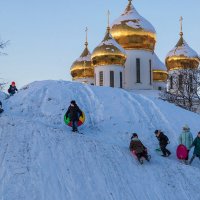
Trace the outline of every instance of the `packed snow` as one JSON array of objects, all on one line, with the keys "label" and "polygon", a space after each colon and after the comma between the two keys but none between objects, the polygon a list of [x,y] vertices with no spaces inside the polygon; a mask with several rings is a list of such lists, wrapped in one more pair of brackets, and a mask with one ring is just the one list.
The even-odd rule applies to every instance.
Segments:
[{"label": "packed snow", "polygon": [[[181,164],[176,158],[175,152],[178,142],[178,138],[183,125],[188,124],[194,136],[200,129],[200,116],[158,99],[158,91],[129,91],[105,87],[99,87],[76,83],[61,81],[42,81],[32,83],[24,87],[16,94],[3,102],[4,110],[0,117],[0,196],[2,200],[85,200],[89,199],[106,200],[179,200],[199,200],[200,161],[196,159],[191,166]],[[71,100],[75,100],[80,108],[85,112],[86,118],[85,124],[79,128],[80,134],[71,133],[71,128],[64,124],[63,117],[69,105]],[[131,154],[128,149],[131,136],[133,132],[137,132],[139,137],[146,146],[152,157],[150,163],[139,164]],[[154,129],[162,129],[168,136],[171,142],[168,148],[173,152],[169,158],[163,158],[154,150],[159,146],[154,134]]]}]

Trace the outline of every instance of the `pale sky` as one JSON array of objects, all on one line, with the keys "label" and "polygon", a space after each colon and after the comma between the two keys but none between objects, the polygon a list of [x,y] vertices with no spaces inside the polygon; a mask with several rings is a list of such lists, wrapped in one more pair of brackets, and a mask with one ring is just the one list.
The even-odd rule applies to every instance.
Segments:
[{"label": "pale sky", "polygon": [[[38,80],[45,80],[49,79],[60,80],[71,80],[70,72],[70,68],[74,60],[78,58],[84,49],[85,35],[85,27],[87,26],[89,30],[88,37],[89,47],[90,53],[100,43],[104,36],[107,24],[107,10],[109,9],[111,14],[110,19],[111,23],[122,14],[128,3],[128,0],[40,0],[0,0],[0,38],[5,41],[9,39],[10,43],[4,51],[8,56],[0,56],[0,77],[8,82],[15,81],[19,88],[26,84]],[[175,45],[179,38],[180,26],[179,19],[181,15],[184,18],[183,25],[184,38],[191,47],[200,55],[200,0],[134,0],[133,3],[137,11],[153,25],[157,32],[157,36],[156,53],[163,62],[166,55]]]}]

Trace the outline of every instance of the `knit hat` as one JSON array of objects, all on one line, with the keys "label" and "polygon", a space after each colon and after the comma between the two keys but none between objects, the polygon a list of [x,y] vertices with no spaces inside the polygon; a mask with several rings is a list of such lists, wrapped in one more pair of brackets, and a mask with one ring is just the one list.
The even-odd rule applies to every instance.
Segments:
[{"label": "knit hat", "polygon": [[183,126],[183,130],[190,130],[189,126],[187,124]]},{"label": "knit hat", "polygon": [[138,137],[137,133],[133,133],[132,137],[135,138],[133,137]]},{"label": "knit hat", "polygon": [[74,99],[73,101],[72,99],[71,104],[75,105],[76,103]]},{"label": "knit hat", "polygon": [[15,84],[14,80],[11,84],[11,85],[15,85]]},{"label": "knit hat", "polygon": [[156,135],[159,131],[160,130],[155,130],[154,134],[155,133]]}]

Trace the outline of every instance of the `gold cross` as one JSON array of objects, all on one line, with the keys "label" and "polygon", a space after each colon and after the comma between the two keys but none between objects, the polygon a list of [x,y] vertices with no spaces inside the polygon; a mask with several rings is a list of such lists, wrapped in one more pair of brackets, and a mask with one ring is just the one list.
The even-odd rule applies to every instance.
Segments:
[{"label": "gold cross", "polygon": [[108,9],[108,14],[107,12],[108,18],[108,27],[110,27],[110,11]]},{"label": "gold cross", "polygon": [[183,28],[183,17],[181,16],[179,21],[180,21],[181,32],[182,34]]},{"label": "gold cross", "polygon": [[86,34],[86,42],[88,42],[88,30],[87,26],[85,30]]}]

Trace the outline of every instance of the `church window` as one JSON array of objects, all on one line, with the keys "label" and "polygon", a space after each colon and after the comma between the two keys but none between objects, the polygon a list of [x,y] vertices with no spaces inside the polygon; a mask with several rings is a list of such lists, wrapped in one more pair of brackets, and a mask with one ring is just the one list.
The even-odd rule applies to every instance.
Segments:
[{"label": "church window", "polygon": [[122,76],[122,72],[120,72],[120,88],[122,88],[122,83],[123,81]]},{"label": "church window", "polygon": [[114,71],[110,71],[110,87],[114,87]]},{"label": "church window", "polygon": [[100,71],[99,74],[99,85],[102,86],[103,86],[103,71]]},{"label": "church window", "polygon": [[149,66],[150,80],[150,85],[152,85],[152,62],[153,61],[149,60]]},{"label": "church window", "polygon": [[140,64],[140,60],[138,57],[136,60],[136,81],[137,83],[141,83],[140,75],[141,73]]}]

